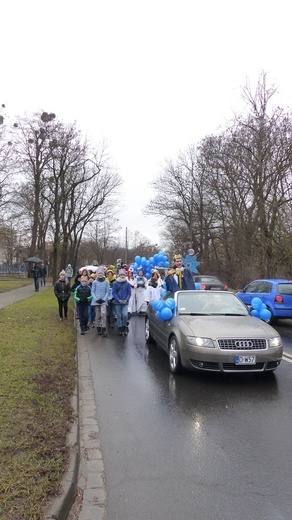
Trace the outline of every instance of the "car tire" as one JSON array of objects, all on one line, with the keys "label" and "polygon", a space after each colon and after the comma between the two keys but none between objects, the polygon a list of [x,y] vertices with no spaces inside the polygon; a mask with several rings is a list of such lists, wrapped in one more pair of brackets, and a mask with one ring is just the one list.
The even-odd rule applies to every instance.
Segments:
[{"label": "car tire", "polygon": [[269,310],[271,314],[271,316],[270,320],[267,321],[268,324],[272,325],[277,323],[277,319],[273,316],[273,313],[270,307],[267,306],[267,310]]},{"label": "car tire", "polygon": [[182,366],[180,356],[178,344],[177,340],[175,336],[171,336],[170,340],[169,341],[169,351],[168,349],[169,355],[169,364],[170,370],[171,372],[176,374],[180,372],[182,370]]},{"label": "car tire", "polygon": [[150,325],[149,320],[147,317],[145,320],[145,339],[148,344],[154,343],[154,339],[151,334],[150,329]]}]

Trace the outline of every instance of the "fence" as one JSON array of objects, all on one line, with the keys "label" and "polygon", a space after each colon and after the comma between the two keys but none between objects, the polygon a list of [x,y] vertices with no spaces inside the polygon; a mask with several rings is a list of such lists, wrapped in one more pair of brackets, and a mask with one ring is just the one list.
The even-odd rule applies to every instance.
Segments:
[{"label": "fence", "polygon": [[0,276],[12,276],[27,277],[28,273],[26,264],[22,264],[20,265],[12,266],[4,265],[0,266]]}]

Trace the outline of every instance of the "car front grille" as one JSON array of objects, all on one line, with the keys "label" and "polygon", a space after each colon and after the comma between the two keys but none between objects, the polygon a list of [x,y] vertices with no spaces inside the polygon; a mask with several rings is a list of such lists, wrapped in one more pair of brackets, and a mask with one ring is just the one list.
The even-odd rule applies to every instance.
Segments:
[{"label": "car front grille", "polygon": [[256,338],[257,339],[249,338],[245,338],[223,339],[225,338],[217,340],[219,348],[223,350],[263,350],[267,349],[267,343],[266,339],[262,339]]},{"label": "car front grille", "polygon": [[264,363],[257,363],[254,365],[236,365],[233,363],[223,363],[222,365],[224,372],[237,372],[243,371],[241,372],[248,371],[256,371],[263,370],[264,368]]}]

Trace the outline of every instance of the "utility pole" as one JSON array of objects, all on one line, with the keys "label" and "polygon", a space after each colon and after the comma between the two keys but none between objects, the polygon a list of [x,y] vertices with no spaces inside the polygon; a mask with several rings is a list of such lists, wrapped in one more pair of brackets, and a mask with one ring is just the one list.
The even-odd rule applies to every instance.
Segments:
[{"label": "utility pole", "polygon": [[127,226],[126,229],[125,244],[125,264],[128,264],[128,243],[127,230]]}]

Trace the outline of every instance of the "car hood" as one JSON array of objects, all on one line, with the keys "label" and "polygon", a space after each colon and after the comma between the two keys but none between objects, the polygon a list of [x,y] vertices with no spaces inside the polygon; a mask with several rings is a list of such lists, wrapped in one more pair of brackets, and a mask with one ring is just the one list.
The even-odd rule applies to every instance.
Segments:
[{"label": "car hood", "polygon": [[183,316],[181,318],[184,322],[191,330],[193,335],[198,336],[215,338],[220,337],[245,337],[262,338],[278,336],[278,332],[265,322],[257,318],[250,316],[199,316]]}]

